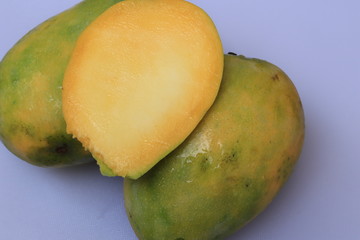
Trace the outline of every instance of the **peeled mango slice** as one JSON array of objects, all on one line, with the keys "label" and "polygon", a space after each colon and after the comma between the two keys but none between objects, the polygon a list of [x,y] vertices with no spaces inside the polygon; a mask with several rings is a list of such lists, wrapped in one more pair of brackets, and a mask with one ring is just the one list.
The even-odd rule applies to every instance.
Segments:
[{"label": "peeled mango slice", "polygon": [[66,72],[63,84],[63,110],[67,126],[67,131],[79,140],[92,154],[97,160],[103,174],[129,177],[135,179],[141,176],[180,144],[191,133],[213,103],[220,87],[223,69],[223,54],[221,41],[215,26],[209,16],[200,8],[188,2],[180,0],[126,0],[111,7],[95,20],[81,35],[74,50],[73,55]]},{"label": "peeled mango slice", "polygon": [[139,239],[144,240],[172,239],[183,240],[194,240],[223,239],[242,227],[266,208],[289,177],[300,154],[304,138],[304,114],[299,96],[293,84],[286,74],[277,67],[265,61],[229,55],[225,57],[225,68],[221,88],[214,104],[194,131],[179,147],[138,180],[125,179],[124,186],[125,204],[129,220]]}]

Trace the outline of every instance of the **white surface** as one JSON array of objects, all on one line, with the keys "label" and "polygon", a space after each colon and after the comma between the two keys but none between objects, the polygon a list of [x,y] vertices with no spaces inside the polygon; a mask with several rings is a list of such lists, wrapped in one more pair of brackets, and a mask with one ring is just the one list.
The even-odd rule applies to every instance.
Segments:
[{"label": "white surface", "polygon": [[[351,239],[360,239],[360,173],[360,140],[360,57],[360,2],[356,0],[330,1],[254,0],[250,1],[230,0],[219,1],[211,0],[193,0],[193,2],[208,12],[217,26],[223,41],[225,52],[232,51],[250,57],[262,58],[276,64],[288,74],[296,86],[302,99],[306,117],[306,137],[303,153],[291,178],[270,206],[252,222],[229,239],[255,240],[260,239],[272,240]],[[89,240],[136,239],[128,222],[123,205],[122,182],[121,178],[107,178],[100,175],[95,164],[65,169],[43,169],[32,166],[16,158],[1,145],[0,150],[0,239],[13,240],[33,239],[72,240],[85,239]],[[10,1],[0,0],[0,58],[29,30],[49,17],[68,8],[78,2],[74,0],[14,0]]]}]

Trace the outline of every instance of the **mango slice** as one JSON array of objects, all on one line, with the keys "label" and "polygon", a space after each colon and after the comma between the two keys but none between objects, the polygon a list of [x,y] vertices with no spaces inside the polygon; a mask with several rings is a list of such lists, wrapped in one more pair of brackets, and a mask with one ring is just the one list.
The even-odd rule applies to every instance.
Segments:
[{"label": "mango slice", "polygon": [[126,0],[113,6],[96,19],[83,33],[79,38],[63,81],[63,110],[67,126],[67,131],[79,140],[93,155],[99,162],[103,174],[137,178],[141,176],[181,143],[193,130],[213,103],[218,91],[222,77],[223,67],[222,44],[216,28],[209,16],[201,8],[182,0]]}]

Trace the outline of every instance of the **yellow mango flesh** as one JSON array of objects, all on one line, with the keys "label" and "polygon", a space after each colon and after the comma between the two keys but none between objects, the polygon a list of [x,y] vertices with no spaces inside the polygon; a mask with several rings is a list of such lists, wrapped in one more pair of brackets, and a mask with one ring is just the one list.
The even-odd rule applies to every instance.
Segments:
[{"label": "yellow mango flesh", "polygon": [[63,109],[68,132],[74,135],[93,155],[106,170],[111,170],[114,175],[138,178],[179,145],[193,130],[213,103],[221,82],[223,67],[223,57],[221,41],[215,26],[208,15],[198,7],[185,1],[175,0],[151,0],[147,1],[127,0],[110,8],[90,25],[79,38],[71,60],[66,72],[63,87]]}]

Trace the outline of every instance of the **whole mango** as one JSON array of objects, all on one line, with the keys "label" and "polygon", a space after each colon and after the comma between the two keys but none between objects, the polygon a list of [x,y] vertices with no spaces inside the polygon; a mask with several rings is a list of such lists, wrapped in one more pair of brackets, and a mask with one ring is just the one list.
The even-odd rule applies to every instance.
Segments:
[{"label": "whole mango", "polygon": [[284,72],[274,65],[262,60],[226,55],[225,60],[225,68],[220,91],[213,105],[192,134],[174,151],[138,180],[124,179],[125,204],[129,220],[139,239],[146,240],[172,239],[185,240],[222,239],[239,229],[259,214],[273,199],[288,178],[301,152],[304,136],[304,114],[299,96],[292,82]]},{"label": "whole mango", "polygon": [[0,138],[8,149],[20,158],[34,165],[45,167],[58,167],[78,164],[88,162],[92,159],[89,153],[84,150],[81,144],[66,132],[65,122],[62,111],[62,83],[65,71],[77,39],[81,32],[97,17],[108,8],[121,0],[85,0],[77,5],[53,17],[36,27],[22,38],[6,55],[0,63]]}]

